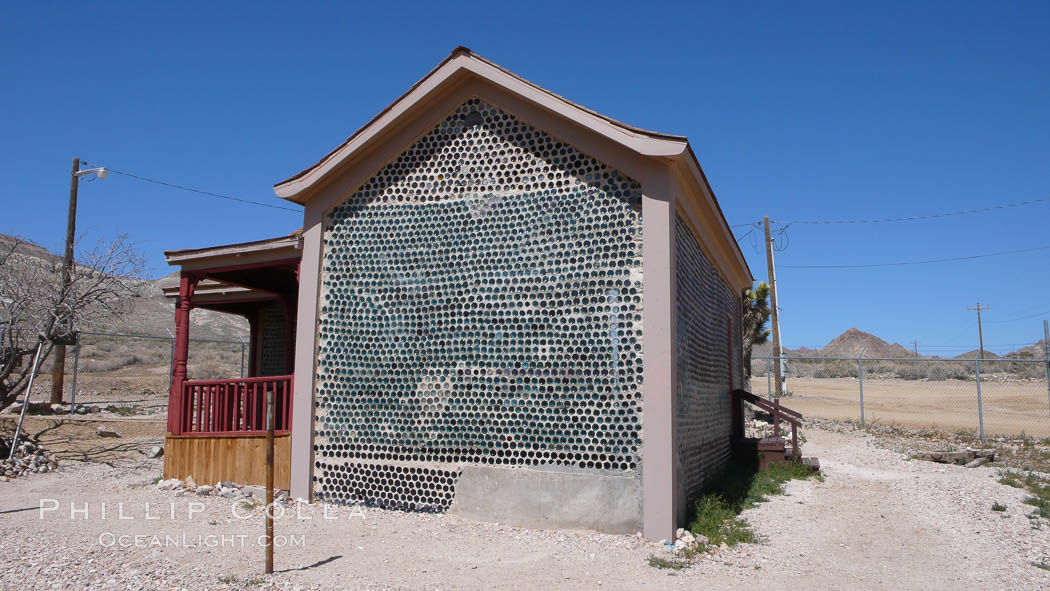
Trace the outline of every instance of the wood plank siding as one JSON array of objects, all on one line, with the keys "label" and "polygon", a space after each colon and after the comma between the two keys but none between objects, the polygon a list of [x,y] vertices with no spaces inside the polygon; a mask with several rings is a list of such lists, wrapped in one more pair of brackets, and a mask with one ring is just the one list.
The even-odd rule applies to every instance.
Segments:
[{"label": "wood plank siding", "polygon": [[[266,470],[266,435],[247,435],[231,434],[218,436],[167,436],[165,447],[164,479],[177,478],[182,480],[191,475],[198,485],[213,485],[217,482],[230,481],[240,484],[265,486]],[[290,435],[275,435],[275,487],[284,490],[289,489],[289,469]]]}]

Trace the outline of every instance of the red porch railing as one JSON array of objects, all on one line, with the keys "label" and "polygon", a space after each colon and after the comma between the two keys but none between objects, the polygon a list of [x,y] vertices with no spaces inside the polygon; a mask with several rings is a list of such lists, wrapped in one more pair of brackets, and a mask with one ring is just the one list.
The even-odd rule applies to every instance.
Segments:
[{"label": "red porch railing", "polygon": [[264,434],[266,430],[266,398],[268,392],[274,392],[274,428],[276,433],[290,433],[291,422],[292,375],[220,380],[204,380],[186,381],[182,383],[179,412],[172,435]]}]

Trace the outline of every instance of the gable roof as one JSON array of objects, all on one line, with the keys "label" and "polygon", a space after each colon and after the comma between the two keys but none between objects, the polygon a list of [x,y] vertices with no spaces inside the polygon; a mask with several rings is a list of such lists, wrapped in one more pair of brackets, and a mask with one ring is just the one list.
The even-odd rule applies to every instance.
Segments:
[{"label": "gable roof", "polygon": [[682,154],[689,143],[685,137],[646,130],[623,123],[584,107],[524,79],[494,63],[479,56],[467,48],[460,46],[404,94],[384,109],[318,162],[287,179],[275,184],[275,193],[280,197],[299,203],[305,202],[299,196],[338,168],[340,164],[424,97],[456,81],[463,75],[474,75],[525,97],[556,113],[564,116],[642,155],[669,157]]},{"label": "gable roof", "polygon": [[732,244],[733,256],[748,278],[752,277],[749,268],[693,151],[686,137],[647,130],[626,124],[575,103],[535,84],[476,54],[466,47],[460,46],[402,95],[315,164],[274,185],[276,196],[304,205],[330,180],[339,176],[343,166],[356,155],[367,151],[389,131],[395,129],[403,119],[411,118],[415,108],[426,104],[426,100],[470,78],[479,79],[516,95],[555,115],[572,122],[643,157],[658,159],[675,164],[700,187],[712,209],[718,213],[723,239]]}]

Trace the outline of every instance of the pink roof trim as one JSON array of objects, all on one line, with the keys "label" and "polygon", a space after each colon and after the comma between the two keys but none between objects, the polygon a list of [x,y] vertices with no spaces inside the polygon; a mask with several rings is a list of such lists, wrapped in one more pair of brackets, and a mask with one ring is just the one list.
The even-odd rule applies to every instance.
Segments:
[{"label": "pink roof trim", "polygon": [[685,137],[650,131],[628,125],[581,106],[526,80],[462,47],[457,47],[451,54],[401,96],[314,165],[275,185],[275,193],[280,197],[301,203],[305,200],[300,194],[308,190],[335,170],[343,162],[406,112],[433,92],[458,79],[464,74],[473,75],[524,97],[555,113],[584,126],[645,156],[672,157],[683,153],[688,145]]}]

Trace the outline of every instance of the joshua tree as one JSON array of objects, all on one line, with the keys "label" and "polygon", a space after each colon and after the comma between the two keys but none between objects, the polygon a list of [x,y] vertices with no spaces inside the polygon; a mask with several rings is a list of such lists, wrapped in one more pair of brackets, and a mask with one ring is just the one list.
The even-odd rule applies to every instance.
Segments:
[{"label": "joshua tree", "polygon": [[770,335],[770,331],[766,326],[771,314],[769,303],[769,285],[764,282],[759,282],[755,287],[744,291],[743,306],[743,358],[745,375],[750,381],[751,371],[751,360],[753,346],[766,343]]},{"label": "joshua tree", "polygon": [[0,240],[0,410],[12,404],[27,385],[38,343],[42,344],[40,364],[48,357],[56,341],[69,342],[78,328],[88,326],[100,320],[125,313],[133,296],[138,295],[145,263],[124,234],[109,243],[100,243],[80,257],[71,271],[69,284],[62,284],[62,260],[45,253],[39,254],[31,253],[33,246],[24,240],[16,238]]}]

